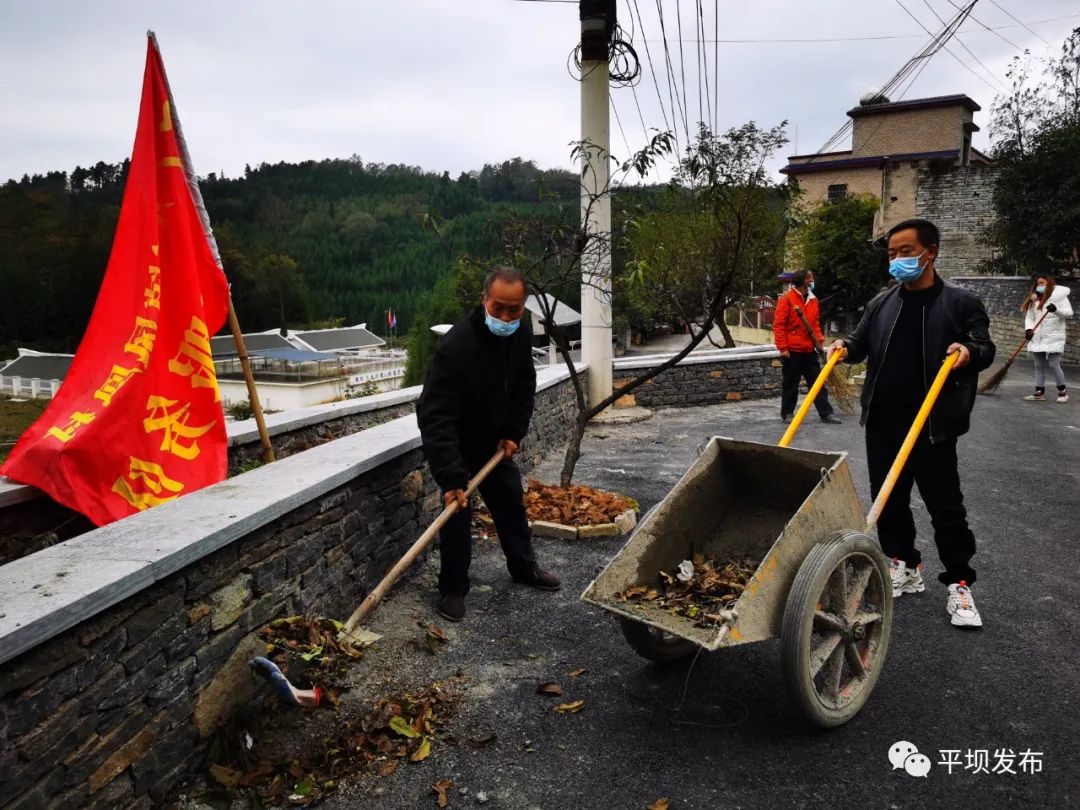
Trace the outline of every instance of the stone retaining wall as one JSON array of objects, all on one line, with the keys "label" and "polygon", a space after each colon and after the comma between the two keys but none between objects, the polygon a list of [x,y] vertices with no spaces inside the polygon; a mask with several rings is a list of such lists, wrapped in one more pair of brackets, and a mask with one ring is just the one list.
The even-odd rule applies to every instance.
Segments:
[{"label": "stone retaining wall", "polygon": [[[727,350],[727,356],[718,351],[699,358],[694,358],[664,372],[636,389],[625,399],[624,404],[636,404],[649,408],[665,406],[685,407],[776,396],[780,394],[781,374],[781,362],[777,351],[770,346],[752,350]],[[647,365],[635,358],[628,362],[616,361],[614,384],[618,388],[627,383]]]},{"label": "stone retaining wall", "polygon": [[[953,283],[972,290],[982,299],[990,317],[991,335],[997,346],[998,361],[1004,362],[1020,343],[1024,334],[1024,318],[1019,309],[1025,294],[1031,287],[1031,278],[1024,276],[963,276],[950,279]],[[1060,278],[1058,282],[1070,288],[1070,301],[1075,314],[1068,324],[1064,362],[1068,364],[1080,364],[1080,279]],[[1026,349],[1017,360],[1028,357]]]}]

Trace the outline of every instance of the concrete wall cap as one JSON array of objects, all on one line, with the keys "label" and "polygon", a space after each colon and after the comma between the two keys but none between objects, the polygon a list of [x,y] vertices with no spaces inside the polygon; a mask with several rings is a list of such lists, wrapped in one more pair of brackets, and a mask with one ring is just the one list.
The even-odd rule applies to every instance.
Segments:
[{"label": "concrete wall cap", "polygon": [[[414,386],[386,393],[266,415],[267,430],[270,436],[280,435],[331,420],[388,408],[417,401],[423,386]],[[0,476],[0,509],[43,496],[41,491]],[[256,421],[252,418],[227,424],[228,446],[235,447],[260,442]],[[538,393],[569,379],[570,374],[563,363],[556,366],[540,368],[537,372],[537,389]],[[577,364],[576,369],[580,374],[588,370],[588,364]]]}]

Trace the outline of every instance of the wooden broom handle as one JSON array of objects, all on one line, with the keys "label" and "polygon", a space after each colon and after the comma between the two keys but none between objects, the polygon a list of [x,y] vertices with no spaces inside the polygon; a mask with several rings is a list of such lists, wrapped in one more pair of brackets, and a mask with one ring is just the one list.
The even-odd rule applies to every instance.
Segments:
[{"label": "wooden broom handle", "polygon": [[[404,555],[390,570],[353,613],[345,623],[343,633],[348,634],[353,633],[401,576],[412,564],[454,514],[461,510],[458,501],[454,499],[413,544]],[[465,493],[466,500],[505,457],[504,451],[500,448],[484,466],[468,483]]]},{"label": "wooden broom handle", "polygon": [[[1010,357],[1006,365],[1010,365],[1016,358],[1029,341],[1026,335],[1020,344]],[[1049,311],[1045,311],[1039,319],[1032,329],[1032,333],[1039,328],[1045,319],[1050,313]]]},{"label": "wooden broom handle", "polygon": [[824,360],[824,348],[822,344],[817,338],[809,321],[800,307],[796,305],[792,307],[808,332],[812,342],[817,352]]}]

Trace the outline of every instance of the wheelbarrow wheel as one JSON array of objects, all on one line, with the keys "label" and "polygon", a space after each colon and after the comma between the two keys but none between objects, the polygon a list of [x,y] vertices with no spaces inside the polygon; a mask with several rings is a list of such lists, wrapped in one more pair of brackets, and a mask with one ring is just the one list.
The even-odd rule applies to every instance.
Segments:
[{"label": "wheelbarrow wheel", "polygon": [[806,719],[822,728],[836,727],[852,719],[866,702],[879,676],[887,654],[892,624],[892,594],[887,561],[876,543],[863,533],[844,532],[814,546],[798,570],[786,603],[781,632],[781,660],[785,683],[797,708]]},{"label": "wheelbarrow wheel", "polygon": [[637,653],[648,660],[661,664],[673,662],[683,658],[695,650],[696,646],[693,642],[664,632],[649,625],[626,618],[620,617],[621,629],[626,640]]}]

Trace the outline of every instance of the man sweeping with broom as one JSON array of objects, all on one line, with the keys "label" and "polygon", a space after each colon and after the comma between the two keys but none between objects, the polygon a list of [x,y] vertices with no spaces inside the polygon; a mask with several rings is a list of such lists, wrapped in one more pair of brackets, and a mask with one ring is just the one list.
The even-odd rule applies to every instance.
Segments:
[{"label": "man sweeping with broom", "polygon": [[454,326],[440,341],[416,410],[425,455],[447,506],[456,501],[462,509],[447,522],[440,535],[439,614],[451,621],[461,621],[464,616],[471,558],[471,513],[465,491],[470,477],[478,472],[498,447],[505,456],[478,488],[491,513],[512,580],[544,591],[559,590],[560,580],[539,568],[534,555],[519,468],[512,460],[528,430],[533,411],[536,376],[531,353],[531,331],[525,314],[526,282],[520,271],[506,267],[493,269],[486,277],[481,305]]},{"label": "man sweeping with broom", "polygon": [[[814,275],[809,271],[799,271],[794,274],[790,289],[778,299],[773,322],[774,342],[782,357],[781,418],[789,424],[796,409],[800,379],[805,379],[808,388],[812,386],[820,371],[818,352],[823,342],[823,336],[820,328],[818,299],[813,295]],[[814,402],[822,422],[839,425],[841,421],[834,413],[827,390],[823,389]]]},{"label": "man sweeping with broom", "polygon": [[866,306],[861,321],[847,339],[835,341],[830,351],[846,351],[846,363],[867,362],[866,380],[863,386],[861,423],[866,429],[867,460],[872,497],[876,498],[933,379],[948,354],[959,353],[955,365],[877,522],[879,540],[885,555],[891,559],[891,582],[894,597],[925,591],[920,552],[915,546],[916,530],[910,507],[911,485],[917,484],[933,525],[935,543],[944,569],[937,578],[948,587],[947,610],[952,626],[979,627],[982,623],[970,589],[977,575],[971,564],[976,541],[967,521],[958,469],[957,438],[968,431],[979,372],[992,364],[996,350],[989,334],[989,319],[981,300],[972,292],[942,281],[935,269],[940,237],[938,228],[927,220],[913,219],[896,224],[888,233],[889,272],[899,283],[876,296]]}]

